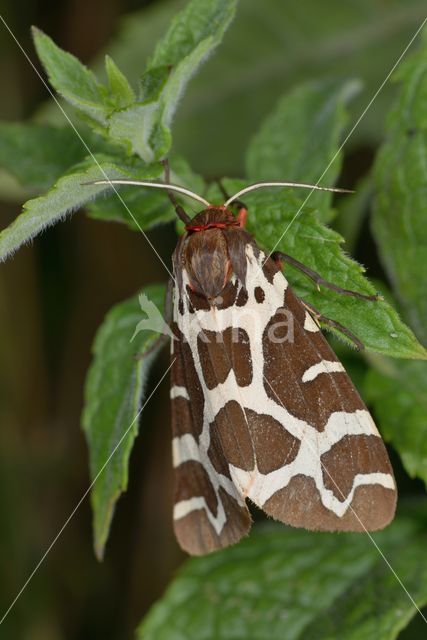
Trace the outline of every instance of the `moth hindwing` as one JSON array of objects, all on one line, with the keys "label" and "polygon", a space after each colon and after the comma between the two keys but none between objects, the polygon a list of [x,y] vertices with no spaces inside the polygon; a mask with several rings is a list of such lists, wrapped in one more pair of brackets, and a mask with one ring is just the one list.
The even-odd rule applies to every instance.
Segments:
[{"label": "moth hindwing", "polygon": [[393,519],[396,502],[395,480],[385,447],[370,415],[341,364],[320,331],[310,312],[292,291],[278,264],[264,254],[243,227],[244,211],[236,218],[227,207],[208,207],[190,222],[174,253],[173,331],[176,337],[172,342],[172,404],[173,460],[175,473],[174,526],[178,542],[189,554],[204,554],[236,542],[250,530],[251,520],[246,503],[247,497],[270,516],[292,526],[325,531],[360,531],[381,529]]}]

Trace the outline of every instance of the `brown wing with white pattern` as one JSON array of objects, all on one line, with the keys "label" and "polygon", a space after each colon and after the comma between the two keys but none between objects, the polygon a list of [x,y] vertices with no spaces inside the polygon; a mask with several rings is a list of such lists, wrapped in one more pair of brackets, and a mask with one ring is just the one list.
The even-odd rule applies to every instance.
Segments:
[{"label": "brown wing with white pattern", "polygon": [[193,554],[205,553],[238,541],[250,529],[250,517],[244,501],[247,497],[273,517],[289,525],[318,530],[375,530],[384,527],[393,518],[396,502],[396,487],[385,447],[365,405],[313,319],[293,293],[277,265],[270,259],[264,264],[265,256],[246,233],[242,236],[247,269],[242,268],[242,249],[229,253],[219,230],[215,229],[188,237],[179,246],[175,259],[175,270],[179,270],[179,286],[175,288],[174,327],[178,339],[174,344],[172,379],[173,450],[176,479],[174,518],[176,534],[182,547]]},{"label": "brown wing with white pattern", "polygon": [[[371,531],[385,527],[394,517],[397,494],[392,470],[384,444],[364,404],[344,369],[313,320],[288,286],[285,292],[284,307],[293,315],[293,340],[273,341],[268,338],[268,331],[281,319],[277,315],[272,317],[265,330],[263,341],[264,390],[267,396],[305,424],[295,425],[292,419],[283,419],[282,426],[296,437],[297,441],[284,461],[271,461],[263,470],[263,476],[252,485],[249,497],[271,516],[293,526],[319,530]],[[273,277],[280,281],[281,274]]]},{"label": "brown wing with white pattern", "polygon": [[174,342],[172,357],[173,362],[171,391],[172,411],[173,459],[175,475],[174,502],[174,528],[177,539],[183,549],[193,555],[205,554],[234,543],[249,532],[251,525],[251,519],[243,497],[231,479],[229,471],[229,466],[216,433],[211,431],[209,423],[209,412],[190,347],[175,323],[173,332],[180,338]]}]

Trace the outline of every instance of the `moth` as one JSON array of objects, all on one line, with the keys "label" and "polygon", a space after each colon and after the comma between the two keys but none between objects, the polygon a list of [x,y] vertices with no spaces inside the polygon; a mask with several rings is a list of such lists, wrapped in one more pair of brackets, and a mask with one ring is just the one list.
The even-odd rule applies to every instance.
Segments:
[{"label": "moth", "polygon": [[[218,207],[182,187],[170,183],[167,174],[166,182],[100,181],[96,184],[131,184],[166,189],[180,219],[185,222],[185,232],[179,240],[173,256],[172,330],[176,339],[171,341],[172,452],[175,479],[173,519],[176,537],[181,547],[191,555],[206,554],[235,543],[250,532],[251,522],[247,499],[273,518],[291,526],[318,531],[372,531],[384,528],[394,517],[397,493],[392,468],[383,442],[368,411],[344,369],[320,330],[320,321],[338,327],[361,347],[361,343],[347,329],[328,319],[295,295],[281,269],[284,262],[290,263],[319,284],[344,294],[373,300],[377,297],[348,291],[327,282],[289,256],[279,253],[267,255],[245,229],[247,210],[238,198],[253,190],[273,186],[298,186],[336,191],[340,190],[290,183],[260,183],[247,187]],[[177,201],[174,192],[184,193],[203,204],[203,210],[191,219]]]}]

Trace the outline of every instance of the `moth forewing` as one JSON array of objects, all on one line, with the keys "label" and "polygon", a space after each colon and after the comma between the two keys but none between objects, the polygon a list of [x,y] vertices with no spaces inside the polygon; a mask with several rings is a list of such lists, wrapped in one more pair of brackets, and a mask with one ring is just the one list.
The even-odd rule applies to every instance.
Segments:
[{"label": "moth forewing", "polygon": [[[269,340],[265,340],[264,387],[266,395],[281,406],[283,414],[281,424],[296,439],[284,465],[271,465],[262,475],[259,487],[257,482],[253,483],[249,497],[270,515],[288,524],[316,530],[338,530],[357,531],[381,529],[388,524],[394,515],[396,500],[395,482],[386,450],[370,415],[348,376],[315,323],[309,317],[306,310],[288,286],[285,295],[285,305],[294,318],[294,340],[282,344]],[[296,416],[301,421],[298,425],[292,420]],[[272,317],[270,325],[276,321]]]},{"label": "moth forewing", "polygon": [[[200,344],[199,335],[204,333],[198,323],[196,310],[190,312],[183,301],[182,294],[177,286],[174,292],[174,313],[173,330],[178,339],[174,343],[171,388],[172,411],[173,461],[175,472],[174,507],[174,528],[177,539],[183,549],[193,555],[205,554],[236,542],[250,530],[251,518],[240,491],[231,480],[228,463],[221,450],[220,443],[210,430],[213,413],[200,359],[197,355]],[[182,278],[187,281],[185,271]]]}]

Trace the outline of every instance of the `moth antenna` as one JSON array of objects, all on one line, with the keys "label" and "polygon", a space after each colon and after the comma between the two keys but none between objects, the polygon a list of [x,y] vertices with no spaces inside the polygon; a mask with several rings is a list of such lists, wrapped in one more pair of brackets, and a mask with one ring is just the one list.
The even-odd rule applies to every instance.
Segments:
[{"label": "moth antenna", "polygon": [[290,187],[303,188],[315,190],[343,193],[353,193],[353,191],[347,189],[328,187],[321,187],[321,186],[303,183],[285,182],[260,182],[248,186],[239,191],[227,200],[223,206],[228,207],[231,203],[247,193],[263,188],[270,187]]},{"label": "moth antenna", "polygon": [[82,183],[85,185],[127,185],[147,187],[162,189],[168,191],[173,191],[187,196],[197,201],[207,207],[211,206],[209,202],[202,197],[186,188],[178,185],[171,184],[160,182],[131,180],[125,179],[102,179],[104,180],[99,180]]},{"label": "moth antenna", "polygon": [[[183,208],[179,203],[176,198],[174,193],[170,190],[168,190],[168,197],[174,208],[177,216],[187,225],[190,222],[190,218]],[[162,162],[164,169],[164,177],[165,183],[170,183],[170,168],[169,161],[166,157]]]}]

